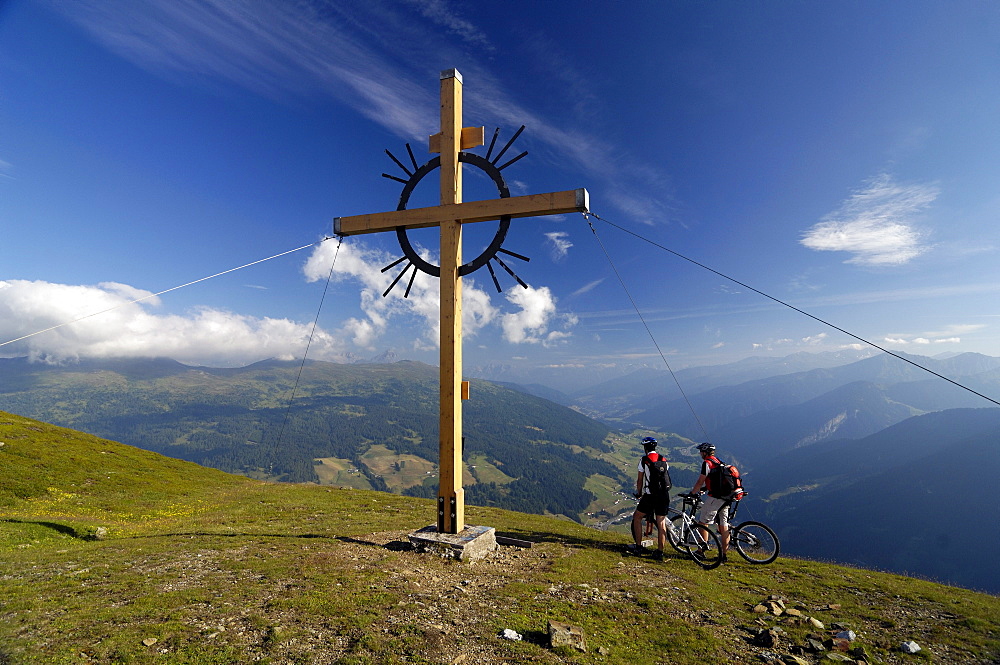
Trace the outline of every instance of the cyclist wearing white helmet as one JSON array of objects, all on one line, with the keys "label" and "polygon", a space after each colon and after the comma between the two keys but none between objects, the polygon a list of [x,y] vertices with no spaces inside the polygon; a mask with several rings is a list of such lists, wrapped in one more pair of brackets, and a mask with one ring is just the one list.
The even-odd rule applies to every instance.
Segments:
[{"label": "cyclist wearing white helmet", "polygon": [[642,443],[645,453],[639,461],[635,496],[639,501],[632,518],[632,532],[635,543],[631,551],[637,554],[644,554],[648,552],[642,544],[642,522],[648,516],[653,516],[657,527],[657,549],[652,553],[655,560],[662,560],[666,537],[666,526],[664,522],[669,503],[669,491],[671,484],[668,464],[665,457],[656,452],[657,442],[654,437],[644,437]]}]

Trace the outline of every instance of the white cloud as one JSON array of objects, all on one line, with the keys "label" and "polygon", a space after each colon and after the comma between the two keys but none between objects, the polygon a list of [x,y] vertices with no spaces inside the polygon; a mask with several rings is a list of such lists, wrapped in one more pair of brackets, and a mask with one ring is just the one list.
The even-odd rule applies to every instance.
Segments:
[{"label": "white cloud", "polygon": [[[350,338],[357,345],[371,350],[375,343],[387,330],[391,320],[413,315],[423,322],[413,330],[419,340],[418,348],[433,348],[438,346],[440,322],[440,302],[439,279],[420,272],[416,275],[408,296],[403,298],[414,268],[410,268],[385,298],[383,294],[407,263],[402,263],[383,273],[381,269],[397,258],[383,252],[369,249],[362,243],[349,240],[340,245],[339,253],[336,243],[329,242],[318,245],[302,269],[308,281],[325,280],[333,264],[333,279],[360,283],[360,307],[365,314],[363,319],[351,318],[338,333]],[[464,278],[462,293],[463,335],[470,337],[492,322],[497,314],[488,293],[476,287],[475,280]],[[433,262],[435,258],[422,251],[423,258]]]},{"label": "white cloud", "polygon": [[571,294],[570,297],[575,297],[586,293],[592,290],[598,286],[605,281],[605,278],[602,278],[595,280],[588,283],[578,289]]},{"label": "white cloud", "polygon": [[924,333],[924,336],[935,338],[949,337],[955,335],[967,334],[987,328],[986,324],[952,324],[947,326],[943,329],[938,331],[929,331]]},{"label": "white cloud", "polygon": [[[124,284],[70,285],[38,281],[0,280],[0,356],[28,356],[36,360],[59,362],[86,357],[170,357],[186,363],[212,365],[243,365],[268,357],[288,359],[303,357],[313,325],[284,319],[259,318],[202,306],[181,314],[156,314],[160,301],[156,294]],[[334,361],[345,361],[353,347],[372,350],[391,327],[408,326],[417,349],[437,348],[439,337],[439,279],[419,273],[407,298],[402,297],[410,277],[408,273],[386,297],[381,296],[402,267],[380,272],[393,258],[360,244],[327,242],[317,246],[302,268],[307,281],[324,280],[332,271],[333,280],[360,283],[359,306],[364,315],[347,318],[333,333],[317,328],[309,352],[310,358]],[[557,313],[556,302],[548,288],[512,289],[506,300],[518,310],[501,316],[488,294],[467,277],[463,281],[463,334],[469,338],[499,321],[504,336],[509,342],[555,345],[572,336],[568,329],[577,324],[576,316]]]},{"label": "white cloud", "polygon": [[845,251],[854,255],[845,262],[869,266],[883,266],[904,264],[927,251],[924,234],[914,227],[915,217],[937,199],[939,191],[935,185],[919,184],[906,186],[898,185],[887,175],[880,175],[868,183],[865,189],[854,194],[835,211],[804,233],[800,241],[806,247],[819,251]]},{"label": "white cloud", "polygon": [[[68,285],[38,281],[8,280],[0,283],[0,343],[23,337],[18,341],[0,346],[0,354],[11,356],[28,356],[36,360],[59,362],[85,357],[169,357],[191,364],[238,365],[269,357],[290,359],[303,356],[312,326],[284,319],[258,318],[206,307],[196,308],[184,315],[157,314],[151,311],[160,303],[151,293],[124,284]],[[342,359],[343,348],[336,338],[317,328],[310,350],[310,357],[331,360]],[[33,335],[36,331],[53,328],[44,333]],[[61,324],[86,317],[68,325]],[[144,297],[141,303],[131,302]]]},{"label": "white cloud", "polygon": [[883,339],[888,343],[900,345],[915,344],[921,345],[961,343],[961,334],[970,334],[988,327],[984,324],[951,324],[946,326],[942,330],[930,331],[915,335],[900,334],[896,333]]},{"label": "white cloud", "polygon": [[552,246],[552,255],[555,260],[559,260],[566,257],[570,248],[573,247],[573,243],[568,239],[569,233],[562,231],[544,233],[546,237]]},{"label": "white cloud", "polygon": [[500,319],[505,341],[513,343],[540,343],[546,346],[553,345],[569,336],[565,331],[550,331],[549,328],[555,323],[561,323],[565,328],[577,324],[576,316],[557,314],[556,301],[548,287],[535,288],[530,287],[526,289],[514,289],[506,297],[509,302],[520,308],[520,311],[502,315]]},{"label": "white cloud", "polygon": [[480,31],[475,25],[459,16],[456,7],[452,6],[444,0],[409,0],[410,3],[418,7],[423,15],[475,47],[483,49],[489,52],[495,52],[495,48],[485,34]]}]

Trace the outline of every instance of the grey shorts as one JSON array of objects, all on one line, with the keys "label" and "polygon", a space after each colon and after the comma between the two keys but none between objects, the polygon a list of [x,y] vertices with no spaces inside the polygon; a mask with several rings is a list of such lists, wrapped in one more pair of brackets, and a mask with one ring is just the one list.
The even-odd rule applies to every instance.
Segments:
[{"label": "grey shorts", "polygon": [[704,501],[698,515],[698,522],[705,524],[718,523],[721,528],[728,529],[728,515],[727,500],[708,496]]}]

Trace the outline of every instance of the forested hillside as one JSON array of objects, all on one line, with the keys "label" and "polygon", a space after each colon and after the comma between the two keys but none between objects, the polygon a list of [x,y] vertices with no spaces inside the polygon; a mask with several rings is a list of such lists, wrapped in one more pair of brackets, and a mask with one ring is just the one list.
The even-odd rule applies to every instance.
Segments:
[{"label": "forested hillside", "polygon": [[[268,361],[237,369],[190,367],[168,360],[94,361],[59,367],[28,363],[22,359],[0,359],[0,408],[230,472],[292,482],[321,482],[428,496],[437,492],[438,369],[416,362],[362,365],[307,362],[295,387],[300,363]],[[627,481],[620,468],[599,457],[607,451],[608,427],[552,402],[482,381],[472,381],[471,397],[464,405],[467,501],[528,512],[564,514],[577,519],[595,497],[584,485],[597,475],[619,485]]]}]

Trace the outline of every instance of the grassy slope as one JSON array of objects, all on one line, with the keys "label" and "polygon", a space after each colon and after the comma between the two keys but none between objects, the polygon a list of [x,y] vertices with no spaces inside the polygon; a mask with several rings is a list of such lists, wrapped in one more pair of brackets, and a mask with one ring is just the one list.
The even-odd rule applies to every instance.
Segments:
[{"label": "grassy slope", "polygon": [[[595,531],[567,521],[469,506],[466,521],[539,543],[531,549],[502,548],[492,559],[468,565],[412,552],[403,546],[406,534],[433,521],[433,503],[383,493],[257,482],[0,412],[0,663],[242,663],[254,661],[278,663],[507,662],[653,663],[758,662],[762,649],[747,645],[752,631],[779,624],[789,636],[777,653],[786,653],[813,628],[751,613],[750,608],[768,594],[777,593],[828,624],[839,621],[857,631],[865,648],[888,663],[914,660],[891,649],[910,638],[924,646],[924,662],[994,662],[1000,655],[1000,599],[918,580],[807,561],[782,559],[762,569],[736,561],[708,573],[673,555],[662,564],[621,556],[624,535]],[[543,634],[550,618],[583,626],[591,649],[584,655],[548,649]],[[525,635],[524,642],[508,642],[496,637],[506,627]]]}]

